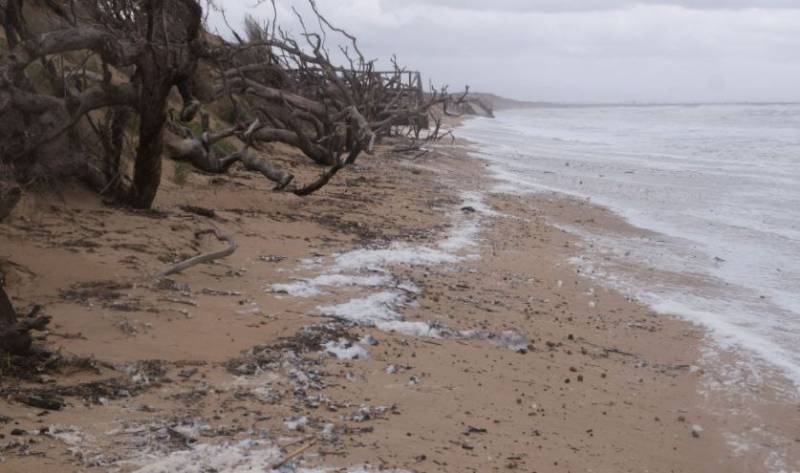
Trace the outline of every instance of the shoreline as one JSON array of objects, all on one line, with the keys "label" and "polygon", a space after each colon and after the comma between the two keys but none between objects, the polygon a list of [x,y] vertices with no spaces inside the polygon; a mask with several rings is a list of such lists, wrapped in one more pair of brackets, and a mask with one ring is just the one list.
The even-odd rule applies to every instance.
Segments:
[{"label": "shoreline", "polygon": [[[3,465],[15,471],[169,471],[212,460],[269,466],[298,448],[313,443],[299,458],[312,467],[381,467],[412,471],[762,471],[764,451],[732,454],[723,435],[726,420],[708,412],[699,390],[702,374],[694,369],[701,354],[703,332],[685,321],[655,315],[647,308],[576,273],[568,260],[581,252],[577,239],[547,223],[548,211],[584,220],[600,218],[598,208],[564,200],[488,193],[484,165],[457,147],[442,147],[414,161],[383,151],[350,171],[315,198],[304,201],[264,192],[263,185],[235,172],[222,186],[193,175],[190,191],[169,185],[157,204],[167,215],[113,214],[78,191],[78,200],[32,202],[46,211],[32,223],[16,219],[1,234],[4,257],[15,263],[12,292],[19,306],[43,302],[56,320],[49,342],[78,357],[93,356],[93,369],[65,369],[16,386],[3,380],[0,412],[12,420],[0,426],[0,432],[22,429],[26,434],[1,438]],[[193,241],[192,234],[207,223],[175,209],[189,199],[216,207],[217,223],[235,230],[241,250],[221,263],[197,268],[161,287],[145,276],[163,265],[158,243],[179,255],[181,248],[208,249],[215,243]],[[67,409],[42,415],[15,400],[21,393],[42,391],[69,392]],[[405,259],[371,254],[364,264],[331,274],[337,258],[359,250],[397,250],[407,250]],[[319,310],[399,290],[404,299],[380,299],[354,309],[380,316],[352,326],[352,312]],[[313,280],[330,276],[305,298],[274,291],[273,285]],[[429,337],[375,329],[376,321],[427,324]],[[525,337],[528,347],[504,346],[502,334],[514,331]],[[462,192],[483,193],[489,209],[462,197]],[[89,242],[64,250],[51,244],[63,240]],[[8,447],[18,436],[29,444]],[[123,233],[132,223],[140,231]]]},{"label": "shoreline", "polygon": [[[696,329],[703,334],[696,343],[699,355],[691,369],[702,376],[696,381],[704,411],[720,420],[720,431],[731,453],[747,466],[746,471],[800,472],[800,437],[795,427],[800,417],[797,408],[797,386],[780,367],[761,357],[758,353],[745,349],[747,354],[740,353],[741,347],[727,345],[703,322],[678,311],[653,306],[623,284],[616,282],[620,275],[653,281],[684,278],[670,282],[691,287],[705,282],[692,275],[669,272],[659,275],[659,270],[641,265],[626,266],[608,255],[594,237],[602,235],[659,241],[661,233],[636,226],[619,213],[589,199],[550,189],[532,190],[534,186],[516,192],[511,184],[498,175],[494,179],[501,194],[524,196],[530,200],[529,206],[543,212],[548,224],[572,236],[578,250],[568,261],[583,276],[608,289],[625,295],[632,303],[641,305],[658,317],[674,320]],[[476,154],[470,156],[491,169],[494,163]],[[462,139],[468,148],[478,146]]]}]

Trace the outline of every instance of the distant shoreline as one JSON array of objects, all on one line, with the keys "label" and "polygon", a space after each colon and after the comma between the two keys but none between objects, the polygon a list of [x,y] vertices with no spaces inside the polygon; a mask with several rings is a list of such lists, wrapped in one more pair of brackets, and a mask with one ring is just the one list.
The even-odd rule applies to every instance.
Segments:
[{"label": "distant shoreline", "polygon": [[546,102],[538,103],[533,102],[526,104],[522,104],[517,106],[501,107],[495,111],[503,111],[520,109],[543,108],[643,108],[666,107],[693,107],[716,106],[795,106],[800,105],[800,102],[676,102],[654,103],[568,103]]}]

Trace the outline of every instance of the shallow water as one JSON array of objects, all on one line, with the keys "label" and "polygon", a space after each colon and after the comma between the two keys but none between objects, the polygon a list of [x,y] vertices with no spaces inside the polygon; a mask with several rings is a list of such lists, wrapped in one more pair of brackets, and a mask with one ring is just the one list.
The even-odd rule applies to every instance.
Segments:
[{"label": "shallow water", "polygon": [[[587,199],[612,210],[635,226],[655,232],[654,237],[632,238],[621,233],[587,234],[581,228],[568,228],[593,242],[603,258],[586,257],[581,263],[604,275],[605,281],[651,305],[656,311],[680,315],[707,326],[719,344],[746,354],[755,362],[767,361],[800,388],[800,149],[800,105],[713,105],[705,106],[601,107],[541,108],[500,112],[496,120],[473,119],[458,131],[461,136],[479,144],[476,155],[488,161],[502,183],[499,190],[518,192],[556,192]],[[630,271],[637,268],[659,271]]]}]

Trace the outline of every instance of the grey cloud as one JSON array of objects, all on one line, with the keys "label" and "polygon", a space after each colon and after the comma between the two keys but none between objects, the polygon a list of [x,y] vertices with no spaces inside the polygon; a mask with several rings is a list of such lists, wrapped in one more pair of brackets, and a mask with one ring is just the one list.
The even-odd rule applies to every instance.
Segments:
[{"label": "grey cloud", "polygon": [[[531,100],[573,101],[800,101],[800,1],[785,1],[687,0],[636,2],[621,0],[545,1],[485,0],[316,0],[329,19],[358,36],[361,49],[371,58],[387,58],[396,53],[401,63],[418,70],[437,83],[449,83],[454,90],[468,83],[475,90],[485,90]],[[289,5],[301,7],[307,0],[281,0],[283,26],[294,27]],[[240,18],[248,8],[239,0],[220,0],[231,9],[231,19]],[[271,16],[271,8],[257,11],[266,18]],[[695,8],[677,8],[681,3]],[[782,6],[794,7],[787,10],[776,10]]]},{"label": "grey cloud", "polygon": [[629,8],[639,5],[679,6],[690,9],[750,9],[754,8],[773,9],[800,9],[800,5],[797,0],[496,0],[492,1],[478,0],[381,0],[381,5],[390,10],[406,7],[410,5],[444,7],[452,9],[490,11],[534,12],[563,12],[594,11]]}]

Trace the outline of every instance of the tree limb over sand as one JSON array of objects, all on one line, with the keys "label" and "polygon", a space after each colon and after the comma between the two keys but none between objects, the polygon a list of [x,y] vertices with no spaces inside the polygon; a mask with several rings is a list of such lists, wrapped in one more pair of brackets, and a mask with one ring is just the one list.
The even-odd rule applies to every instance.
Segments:
[{"label": "tree limb over sand", "polygon": [[220,241],[227,242],[228,247],[223,250],[193,257],[170,267],[158,274],[157,278],[161,278],[180,273],[199,264],[209,263],[232,255],[238,247],[237,243],[231,236],[224,234],[218,229],[210,229],[198,232],[194,235],[198,238],[203,235],[212,234]]}]

